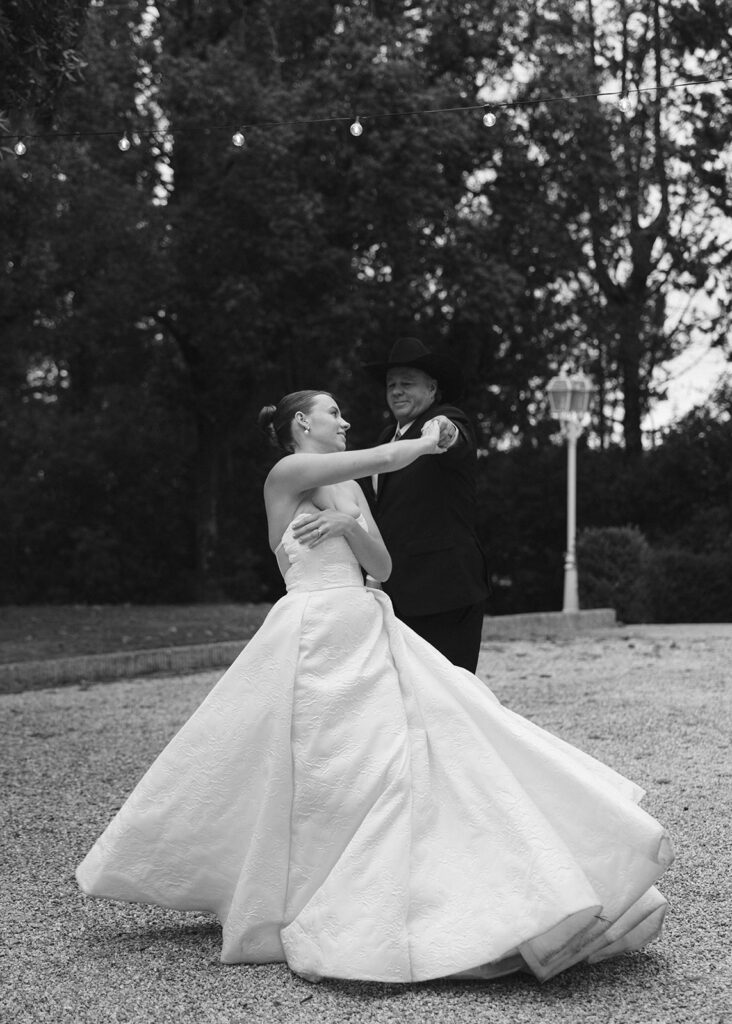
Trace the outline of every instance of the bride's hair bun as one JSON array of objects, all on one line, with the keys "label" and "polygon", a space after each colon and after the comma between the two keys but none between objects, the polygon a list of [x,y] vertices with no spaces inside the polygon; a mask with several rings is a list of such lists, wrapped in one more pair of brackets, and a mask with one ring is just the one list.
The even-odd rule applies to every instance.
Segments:
[{"label": "bride's hair bun", "polygon": [[259,427],[267,436],[269,440],[274,446],[279,448],[280,446],[274,424],[274,420],[277,413],[277,407],[274,405],[264,405],[261,409],[258,415],[257,420]]},{"label": "bride's hair bun", "polygon": [[272,444],[285,453],[292,453],[295,449],[292,432],[292,423],[296,412],[309,413],[317,397],[321,395],[333,396],[328,392],[312,390],[303,390],[286,395],[281,399],[277,406],[271,405],[263,406],[258,415],[257,421],[261,429],[266,433]]}]

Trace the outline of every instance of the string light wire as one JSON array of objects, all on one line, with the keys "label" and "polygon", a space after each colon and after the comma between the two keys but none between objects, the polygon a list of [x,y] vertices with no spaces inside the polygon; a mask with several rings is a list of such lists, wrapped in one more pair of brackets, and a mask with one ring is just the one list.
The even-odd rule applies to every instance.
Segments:
[{"label": "string light wire", "polygon": [[[168,130],[154,129],[144,132],[147,136],[168,138],[183,133],[206,133],[214,131],[234,131],[241,136],[249,129],[274,129],[282,127],[298,127],[322,124],[346,123],[363,128],[363,122],[386,118],[455,113],[484,112],[545,104],[568,103],[586,99],[599,99],[607,97],[618,97],[625,100],[651,92],[660,93],[683,88],[692,88],[708,85],[723,84],[732,81],[732,75],[721,78],[676,82],[665,85],[647,85],[633,90],[619,89],[552,96],[542,96],[460,106],[380,112],[362,115],[354,119],[353,115],[336,115],[325,117],[244,123],[240,122],[221,124],[179,126]],[[89,131],[79,130],[34,133],[26,131],[16,134],[9,133],[1,137],[4,141],[39,139],[83,138],[113,136],[119,139],[119,128],[106,130]]]}]

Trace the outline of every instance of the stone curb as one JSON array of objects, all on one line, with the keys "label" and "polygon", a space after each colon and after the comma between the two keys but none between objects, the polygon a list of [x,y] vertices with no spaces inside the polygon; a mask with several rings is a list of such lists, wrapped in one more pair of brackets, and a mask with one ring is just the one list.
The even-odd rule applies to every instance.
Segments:
[{"label": "stone curb", "polygon": [[0,691],[8,693],[33,688],[44,688],[86,682],[98,682],[158,673],[184,673],[228,665],[239,655],[244,645],[240,640],[227,642],[108,653],[104,654],[12,663],[0,666]]},{"label": "stone curb", "polygon": [[603,608],[578,611],[573,613],[557,612],[547,612],[485,617],[482,632],[482,641],[544,637],[569,636],[601,629],[616,628],[617,622],[615,610],[611,608]]},{"label": "stone curb", "polygon": [[[234,661],[246,644],[238,641],[131,651],[13,663],[0,665],[0,692],[7,693],[87,682],[99,682],[159,673],[187,673],[200,670],[226,667]],[[576,613],[541,613],[485,617],[482,634],[483,642],[546,636],[571,636],[581,632],[615,627],[616,619],[614,609],[593,609]]]}]

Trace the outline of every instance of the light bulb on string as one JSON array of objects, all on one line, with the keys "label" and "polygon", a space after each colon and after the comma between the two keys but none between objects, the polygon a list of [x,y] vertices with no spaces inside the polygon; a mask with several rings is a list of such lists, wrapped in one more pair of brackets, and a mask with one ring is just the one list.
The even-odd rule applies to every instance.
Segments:
[{"label": "light bulb on string", "polygon": [[483,125],[487,127],[492,127],[496,125],[497,119],[496,115],[491,110],[486,108],[482,118]]},{"label": "light bulb on string", "polygon": [[20,137],[15,144],[13,148],[15,153],[18,157],[25,155],[27,151],[27,146]]},{"label": "light bulb on string", "polygon": [[357,116],[349,128],[351,135],[355,137],[360,137],[363,132],[363,125],[362,125],[359,117]]},{"label": "light bulb on string", "polygon": [[633,103],[630,97],[626,91],[622,91],[618,99],[618,107],[623,114],[627,116],[633,113]]},{"label": "light bulb on string", "polygon": [[232,136],[232,142],[235,146],[240,148],[245,146],[246,142],[245,135],[241,129],[237,129],[237,130]]},{"label": "light bulb on string", "polygon": [[120,139],[119,139],[117,144],[119,149],[123,152],[127,152],[131,147],[131,143],[129,139],[126,130]]}]

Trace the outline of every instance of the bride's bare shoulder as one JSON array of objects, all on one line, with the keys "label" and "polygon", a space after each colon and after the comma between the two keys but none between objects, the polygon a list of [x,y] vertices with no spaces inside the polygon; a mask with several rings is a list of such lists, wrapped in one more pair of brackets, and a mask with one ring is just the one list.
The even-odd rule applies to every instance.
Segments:
[{"label": "bride's bare shoulder", "polygon": [[293,455],[285,455],[271,468],[265,480],[264,487],[268,489],[291,476],[293,468],[292,462],[296,457]]}]

